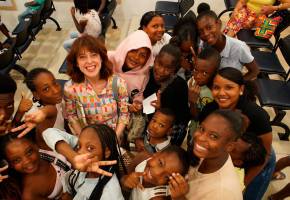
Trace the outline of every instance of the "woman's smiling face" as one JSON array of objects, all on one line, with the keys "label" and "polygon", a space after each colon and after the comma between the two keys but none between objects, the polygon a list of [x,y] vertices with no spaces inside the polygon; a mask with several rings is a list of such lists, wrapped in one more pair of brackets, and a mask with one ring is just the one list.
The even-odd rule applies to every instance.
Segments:
[{"label": "woman's smiling face", "polygon": [[227,79],[226,79],[219,75],[216,75],[213,82],[212,90],[212,94],[216,102],[218,103],[219,107],[219,108],[226,109],[234,109],[236,106],[239,100],[240,96],[243,92],[244,90],[244,86],[236,83]]},{"label": "woman's smiling face", "polygon": [[94,78],[98,77],[101,69],[102,64],[102,60],[99,53],[89,51],[87,48],[84,48],[80,50],[77,56],[77,64],[80,70],[84,75],[85,77],[90,78]]}]

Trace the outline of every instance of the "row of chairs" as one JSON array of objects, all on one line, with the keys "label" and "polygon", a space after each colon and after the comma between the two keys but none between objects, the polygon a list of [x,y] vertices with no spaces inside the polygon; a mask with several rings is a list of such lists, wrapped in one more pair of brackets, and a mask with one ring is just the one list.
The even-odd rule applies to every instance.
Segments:
[{"label": "row of chairs", "polygon": [[[8,49],[4,51],[0,55],[0,73],[9,73],[13,69],[18,71],[26,77],[27,71],[25,68],[15,63],[22,58],[22,53],[28,48],[32,41],[34,41],[37,34],[42,28],[44,24],[46,24],[47,20],[50,19],[56,24],[57,28],[56,30],[59,31],[62,29],[55,19],[51,17],[52,13],[56,10],[52,0],[46,0],[44,5],[42,9],[22,20],[18,24],[12,32],[12,35],[16,37],[12,44],[8,45]],[[8,43],[8,40],[4,42],[4,45]]]},{"label": "row of chairs", "polygon": [[189,18],[193,19],[197,18],[193,11],[189,10],[194,4],[194,0],[178,0],[177,2],[165,1],[157,1],[155,5],[155,11],[161,13],[163,16],[165,23],[165,29],[167,33],[171,34],[174,27],[177,22],[182,18]]},{"label": "row of chairs", "polygon": [[[282,54],[282,55],[288,66],[288,72],[286,72],[278,58],[277,54],[274,52],[264,52],[254,51],[253,55],[260,66],[262,73],[269,74],[278,74],[282,76],[284,80],[272,80],[268,78],[268,76],[262,78],[258,78],[256,81],[258,88],[258,98],[261,106],[268,106],[273,108],[275,113],[274,119],[271,121],[271,125],[276,126],[282,127],[285,131],[284,133],[278,133],[280,140],[289,140],[290,130],[287,124],[283,123],[282,121],[286,114],[285,110],[290,110],[290,82],[289,78],[290,70],[290,34],[283,38],[279,39],[278,44],[276,49],[279,48]],[[280,71],[280,74],[275,72]]]},{"label": "row of chairs", "polygon": [[[281,38],[281,34],[284,30],[290,26],[290,14],[289,10],[284,10],[274,13],[269,17],[281,16],[282,20],[277,27],[274,33],[274,44],[269,40],[265,40],[257,39],[254,35],[254,30],[249,30],[243,29],[238,32],[237,38],[245,42],[251,47],[251,51],[255,59],[259,66],[260,70],[259,78],[256,81],[259,93],[258,94],[258,98],[261,106],[268,106],[273,108],[275,113],[274,119],[271,121],[271,125],[280,127],[284,129],[285,133],[278,133],[280,140],[289,140],[290,130],[287,124],[282,122],[286,114],[285,110],[290,110],[290,82],[289,78],[290,72],[290,35],[286,36],[285,38]],[[224,0],[226,9],[220,13],[218,17],[221,17],[224,13],[233,11],[238,0]],[[279,48],[288,66],[287,70],[283,67],[276,53],[278,48]],[[273,80],[269,79],[269,75],[276,74],[282,77],[283,80]],[[267,51],[261,51],[260,48],[265,48],[271,50],[271,52]],[[286,122],[289,124],[290,122]]]}]

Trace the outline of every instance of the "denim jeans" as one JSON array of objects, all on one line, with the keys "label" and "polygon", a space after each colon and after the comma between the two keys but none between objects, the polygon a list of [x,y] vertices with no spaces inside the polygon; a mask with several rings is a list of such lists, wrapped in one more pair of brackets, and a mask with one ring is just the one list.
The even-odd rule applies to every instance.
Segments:
[{"label": "denim jeans", "polygon": [[273,172],[274,172],[276,160],[276,156],[274,150],[272,149],[270,157],[267,164],[266,164],[264,168],[253,180],[247,187],[243,195],[244,196],[244,200],[261,200],[263,197],[268,187],[272,177]]},{"label": "denim jeans", "polygon": [[20,23],[20,21],[25,19],[28,15],[31,15],[37,12],[36,10],[32,10],[29,8],[28,7],[25,11],[18,16],[18,20]]},{"label": "denim jeans", "polygon": [[67,51],[68,52],[69,52],[71,47],[73,43],[76,39],[77,38],[78,38],[80,34],[78,33],[80,32],[75,31],[70,33],[70,38],[72,39],[69,39],[65,41],[64,40],[63,46]]}]

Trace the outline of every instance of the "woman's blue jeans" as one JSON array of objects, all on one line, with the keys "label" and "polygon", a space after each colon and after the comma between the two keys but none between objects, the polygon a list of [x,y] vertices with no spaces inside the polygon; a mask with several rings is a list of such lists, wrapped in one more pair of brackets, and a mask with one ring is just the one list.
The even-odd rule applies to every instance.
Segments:
[{"label": "woman's blue jeans", "polygon": [[261,200],[263,197],[269,185],[272,178],[272,175],[274,171],[275,167],[276,160],[276,156],[274,150],[272,149],[270,157],[267,164],[266,164],[264,168],[252,181],[247,187],[243,195],[244,196],[244,200]]}]

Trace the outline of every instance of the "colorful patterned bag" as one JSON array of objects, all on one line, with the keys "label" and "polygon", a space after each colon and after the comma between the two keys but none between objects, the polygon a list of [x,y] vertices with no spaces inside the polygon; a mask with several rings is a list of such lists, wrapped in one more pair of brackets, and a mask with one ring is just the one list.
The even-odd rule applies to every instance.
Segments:
[{"label": "colorful patterned bag", "polygon": [[271,37],[274,33],[276,28],[281,21],[283,19],[279,16],[274,18],[268,18],[268,17],[264,15],[260,15],[258,19],[256,25],[256,30],[254,34],[257,38],[262,39],[270,39]]}]

